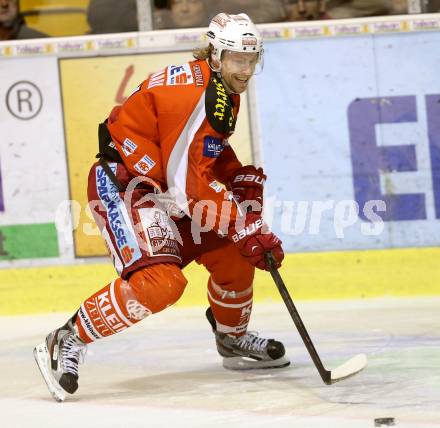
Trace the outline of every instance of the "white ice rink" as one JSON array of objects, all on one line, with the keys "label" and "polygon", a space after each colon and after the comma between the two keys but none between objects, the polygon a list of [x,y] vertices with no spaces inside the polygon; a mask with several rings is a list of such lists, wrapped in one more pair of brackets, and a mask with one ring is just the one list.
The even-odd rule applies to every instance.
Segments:
[{"label": "white ice rink", "polygon": [[297,306],[326,368],[333,368],[357,353],[367,353],[369,366],[355,377],[330,386],[323,384],[283,304],[255,305],[251,328],[283,341],[293,365],[285,369],[247,372],[233,372],[223,369],[207,322],[204,318],[204,308],[171,308],[146,320],[125,332],[89,346],[85,364],[81,366],[79,390],[64,403],[56,403],[50,396],[33,359],[32,349],[51,330],[64,322],[69,314],[0,318],[0,428],[129,427],[238,427],[352,428],[375,427],[374,418],[395,417],[396,427],[440,427],[440,298],[411,298],[315,303],[298,302]]}]

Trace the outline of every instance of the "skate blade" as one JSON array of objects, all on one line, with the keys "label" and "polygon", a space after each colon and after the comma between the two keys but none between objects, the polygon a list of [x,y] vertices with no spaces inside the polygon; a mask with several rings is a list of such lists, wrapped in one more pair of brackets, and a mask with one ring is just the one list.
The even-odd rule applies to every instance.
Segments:
[{"label": "skate blade", "polygon": [[53,398],[58,402],[63,402],[66,397],[65,391],[61,388],[53,375],[51,370],[49,366],[49,353],[47,348],[46,343],[42,343],[34,348],[33,354],[36,361],[38,367]]},{"label": "skate blade", "polygon": [[263,361],[254,360],[249,358],[241,357],[223,357],[223,367],[230,370],[241,370],[264,369],[281,368],[286,367],[290,365],[290,362],[285,356],[275,360]]}]

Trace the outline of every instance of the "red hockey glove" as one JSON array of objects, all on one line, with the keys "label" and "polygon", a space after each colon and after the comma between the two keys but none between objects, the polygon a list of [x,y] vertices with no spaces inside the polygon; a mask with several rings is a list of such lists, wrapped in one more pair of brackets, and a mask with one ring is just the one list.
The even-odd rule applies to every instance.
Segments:
[{"label": "red hockey glove", "polygon": [[268,270],[264,257],[265,253],[271,251],[277,268],[281,266],[284,255],[279,238],[268,230],[267,226],[264,222],[260,215],[253,213],[248,213],[245,218],[244,223],[239,227],[235,225],[231,226],[228,233],[228,237],[232,242],[238,246],[241,254],[250,263],[260,269]]},{"label": "red hockey glove", "polygon": [[230,187],[237,202],[240,204],[246,201],[255,201],[259,203],[254,206],[250,205],[247,210],[249,212],[251,211],[259,213],[262,211],[263,203],[263,189],[266,178],[262,168],[256,169],[252,164],[238,169],[230,179]]}]

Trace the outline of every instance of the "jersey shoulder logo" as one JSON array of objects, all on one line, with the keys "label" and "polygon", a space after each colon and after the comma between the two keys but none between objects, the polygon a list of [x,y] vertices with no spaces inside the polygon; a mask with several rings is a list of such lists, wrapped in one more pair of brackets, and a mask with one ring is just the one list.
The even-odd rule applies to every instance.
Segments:
[{"label": "jersey shoulder logo", "polygon": [[214,130],[224,135],[229,135],[233,133],[235,128],[236,120],[233,109],[232,102],[219,78],[214,76],[211,79],[206,90],[205,99],[205,106],[207,119]]},{"label": "jersey shoulder logo", "polygon": [[185,63],[185,64],[178,66],[171,65],[167,67],[167,80],[166,84],[169,86],[180,85],[190,85],[194,83],[193,75],[189,63]]}]

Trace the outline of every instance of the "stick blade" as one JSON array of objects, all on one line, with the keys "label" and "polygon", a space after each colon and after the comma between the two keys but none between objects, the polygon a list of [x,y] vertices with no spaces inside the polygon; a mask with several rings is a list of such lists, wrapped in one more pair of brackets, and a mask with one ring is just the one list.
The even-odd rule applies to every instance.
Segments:
[{"label": "stick blade", "polygon": [[335,369],[331,371],[331,383],[334,383],[350,377],[358,373],[364,369],[367,365],[367,358],[365,354],[358,354],[340,366]]}]

